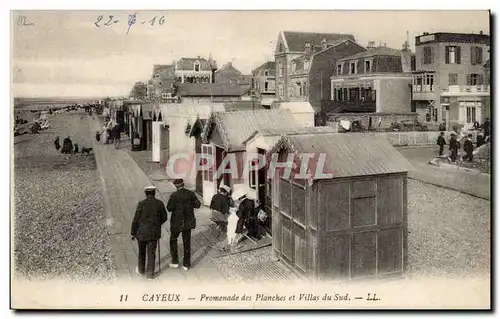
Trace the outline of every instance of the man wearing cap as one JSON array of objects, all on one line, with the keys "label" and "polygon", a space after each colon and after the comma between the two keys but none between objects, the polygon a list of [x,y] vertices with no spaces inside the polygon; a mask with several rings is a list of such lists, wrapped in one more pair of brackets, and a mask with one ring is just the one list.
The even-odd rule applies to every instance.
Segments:
[{"label": "man wearing cap", "polygon": [[229,195],[230,191],[229,187],[223,184],[221,184],[220,188],[218,193],[213,196],[211,201],[210,208],[212,211],[212,220],[217,223],[221,222],[223,223],[227,223],[227,217],[229,213],[229,208],[234,205],[233,201]]},{"label": "man wearing cap", "polygon": [[138,266],[136,270],[138,274],[142,275],[146,272],[148,279],[152,279],[154,275],[155,259],[155,255],[157,247],[157,242],[161,237],[161,225],[167,221],[168,215],[163,202],[155,198],[156,187],[152,186],[147,186],[145,190],[146,199],[139,202],[135,213],[131,228],[131,233],[132,239],[137,239],[139,252],[138,257]]},{"label": "man wearing cap", "polygon": [[194,213],[194,209],[200,208],[201,204],[200,202],[194,193],[184,187],[184,181],[181,179],[175,179],[174,184],[177,190],[171,194],[167,204],[167,210],[172,213],[170,224],[170,230],[171,234],[170,239],[170,247],[172,258],[171,268],[178,268],[179,264],[178,251],[178,236],[182,233],[184,255],[183,256],[183,269],[187,271],[191,266],[191,230],[196,227],[196,221]]}]

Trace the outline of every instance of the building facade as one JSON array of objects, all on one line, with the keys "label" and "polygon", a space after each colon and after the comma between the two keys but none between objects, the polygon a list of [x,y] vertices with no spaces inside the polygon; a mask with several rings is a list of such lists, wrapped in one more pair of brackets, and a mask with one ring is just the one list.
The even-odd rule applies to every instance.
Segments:
[{"label": "building facade", "polygon": [[242,97],[246,94],[249,89],[238,84],[224,83],[183,83],[185,84],[180,84],[177,96],[180,102],[185,103],[192,103],[233,102],[242,100]]},{"label": "building facade", "polygon": [[178,61],[174,62],[175,70],[175,74],[176,78],[179,83],[214,83],[214,73],[216,68],[215,63],[212,59],[207,60],[199,56],[196,58],[182,58]]},{"label": "building facade", "polygon": [[490,111],[485,109],[485,105],[489,105],[490,91],[484,66],[489,56],[490,36],[481,32],[477,34],[443,33],[425,33],[415,38],[416,53],[416,69],[413,73],[413,99],[415,103],[415,110],[420,116],[421,121],[431,124],[438,124],[444,121],[449,128],[456,126],[470,126],[476,121],[480,122],[484,120],[484,114]]},{"label": "building facade", "polygon": [[354,112],[359,113],[383,112],[392,113],[411,113],[411,85],[412,81],[411,66],[411,52],[384,47],[377,47],[338,60],[335,72],[331,78],[331,101],[329,108],[332,113]]},{"label": "building facade", "polygon": [[265,97],[274,97],[276,93],[275,87],[276,65],[274,61],[268,61],[258,67],[252,71],[253,81],[253,87],[261,96]]},{"label": "building facade", "polygon": [[304,86],[307,88],[307,81],[297,69],[293,70],[293,64],[297,62],[299,57],[309,56],[314,52],[321,51],[322,45],[329,44],[333,44],[340,41],[348,39],[355,41],[354,36],[346,34],[324,33],[298,32],[283,31],[279,33],[276,44],[275,55],[276,79],[275,78],[276,98],[282,101],[290,101],[295,99],[291,97],[297,95],[297,90],[296,83],[300,83],[301,88],[298,92],[308,92],[308,90],[303,90]]}]

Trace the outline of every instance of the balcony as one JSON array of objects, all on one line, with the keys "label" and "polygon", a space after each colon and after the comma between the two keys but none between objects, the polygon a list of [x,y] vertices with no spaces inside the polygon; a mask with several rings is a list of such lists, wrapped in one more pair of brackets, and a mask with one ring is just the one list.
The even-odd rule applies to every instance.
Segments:
[{"label": "balcony", "polygon": [[432,85],[413,85],[413,100],[433,100],[435,96],[435,87]]},{"label": "balcony", "polygon": [[441,96],[490,96],[490,85],[450,85],[442,90]]}]

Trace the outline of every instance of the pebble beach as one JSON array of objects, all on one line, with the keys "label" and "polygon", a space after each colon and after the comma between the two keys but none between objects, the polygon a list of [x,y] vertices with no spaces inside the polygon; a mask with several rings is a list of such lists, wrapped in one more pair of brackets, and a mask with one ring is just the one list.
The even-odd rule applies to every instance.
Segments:
[{"label": "pebble beach", "polygon": [[34,135],[22,135],[14,138],[14,242],[13,249],[16,275],[31,279],[42,279],[63,278],[88,281],[106,281],[115,278],[113,254],[104,220],[104,210],[99,176],[93,156],[70,155],[66,157],[55,149],[53,142],[57,135],[61,140],[68,136],[81,147],[92,147],[92,133],[89,126],[90,122],[82,110],[53,115],[50,119],[51,128]]}]

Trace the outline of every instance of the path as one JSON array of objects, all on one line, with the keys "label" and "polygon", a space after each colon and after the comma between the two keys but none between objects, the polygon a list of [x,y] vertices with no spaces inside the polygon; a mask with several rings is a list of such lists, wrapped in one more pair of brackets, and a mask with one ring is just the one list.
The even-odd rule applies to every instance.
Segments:
[{"label": "path", "polygon": [[468,171],[449,170],[428,164],[429,161],[437,155],[438,151],[437,147],[430,148],[424,147],[419,148],[396,148],[412,165],[416,170],[409,172],[409,177],[424,182],[451,189],[481,198],[490,200],[491,194],[490,186],[491,182],[491,176],[487,174]]},{"label": "path", "polygon": [[[99,143],[94,140],[94,152],[101,179],[106,210],[107,222],[116,259],[118,275],[140,279],[134,271],[137,264],[137,243],[130,239],[130,227],[137,203],[144,198],[143,188],[153,183],[128,153],[126,149],[129,145],[130,141],[122,139],[123,149],[115,149],[113,145],[106,145]],[[169,269],[168,265],[171,260],[169,244],[169,222],[165,223],[162,229],[162,237],[160,241],[161,260],[160,267],[160,272],[156,280],[164,281],[181,280],[186,281],[195,279],[197,283],[205,281],[211,282],[221,280],[234,279],[234,277],[243,277],[238,272],[222,271],[217,267],[220,262],[216,257],[221,253],[213,247],[219,246],[224,237],[218,230],[212,230],[209,226],[210,213],[208,208],[204,207],[195,211],[197,219],[197,227],[192,233],[192,269],[186,272],[181,269]],[[263,273],[282,273],[281,280],[290,280],[291,276],[285,276],[282,267],[276,263],[269,262],[257,263],[264,269]],[[169,188],[165,185],[159,186],[160,193],[156,196],[166,203],[173,189],[173,184]],[[94,134],[99,127],[98,120],[89,120],[93,122]],[[182,259],[182,241],[179,237],[179,254]]]}]

